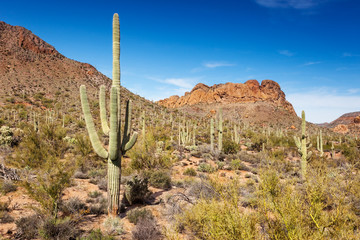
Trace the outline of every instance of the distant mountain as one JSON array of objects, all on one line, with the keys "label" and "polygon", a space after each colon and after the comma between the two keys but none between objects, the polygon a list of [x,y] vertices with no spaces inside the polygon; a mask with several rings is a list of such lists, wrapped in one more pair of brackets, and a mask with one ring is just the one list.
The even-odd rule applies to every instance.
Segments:
[{"label": "distant mountain", "polygon": [[218,109],[222,108],[224,112],[224,116],[232,120],[241,120],[250,122],[267,123],[285,123],[288,125],[295,121],[299,120],[292,105],[286,100],[284,92],[281,89],[279,84],[271,80],[263,80],[260,85],[257,80],[249,80],[244,83],[236,83],[216,84],[211,87],[201,83],[197,84],[190,92],[186,92],[184,96],[180,97],[176,95],[163,100],[158,101],[158,104],[170,108],[179,108],[200,115],[210,115],[215,114]]},{"label": "distant mountain", "polygon": [[356,112],[353,112],[344,114],[335,120],[330,123],[326,123],[321,125],[332,129],[333,129],[333,131],[340,133],[360,134],[360,111]]}]

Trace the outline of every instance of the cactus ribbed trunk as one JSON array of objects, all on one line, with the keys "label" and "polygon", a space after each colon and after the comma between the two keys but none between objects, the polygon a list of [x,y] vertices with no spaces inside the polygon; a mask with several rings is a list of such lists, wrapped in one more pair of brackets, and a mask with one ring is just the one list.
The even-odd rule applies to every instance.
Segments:
[{"label": "cactus ribbed trunk", "polygon": [[114,215],[114,216],[119,214],[120,206],[120,191],[121,171],[121,161],[117,160],[113,162],[109,157],[108,162],[108,212],[110,215]]}]

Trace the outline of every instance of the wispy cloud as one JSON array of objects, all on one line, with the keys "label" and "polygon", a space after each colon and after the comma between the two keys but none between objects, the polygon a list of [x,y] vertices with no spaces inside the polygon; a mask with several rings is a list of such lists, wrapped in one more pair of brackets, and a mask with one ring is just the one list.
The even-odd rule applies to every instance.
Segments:
[{"label": "wispy cloud", "polygon": [[294,56],[296,54],[288,50],[279,50],[279,52],[278,50],[279,54],[284,55],[290,57],[290,56]]},{"label": "wispy cloud", "polygon": [[234,66],[237,64],[225,62],[206,62],[202,64],[204,65],[203,66],[207,68],[211,68],[224,67]]},{"label": "wispy cloud", "polygon": [[184,91],[188,91],[192,89],[202,78],[203,77],[198,77],[180,78],[164,78],[150,77],[146,77],[151,80],[152,80],[168,85],[176,86],[177,87],[181,89],[176,89],[180,91],[180,92]]},{"label": "wispy cloud", "polygon": [[300,116],[302,110],[305,110],[308,121],[315,123],[331,122],[343,114],[349,112],[360,111],[360,107],[358,103],[360,102],[360,96],[357,95],[341,94],[336,91],[336,89],[330,90],[327,88],[321,88],[312,90],[305,92],[299,93],[295,93],[287,94],[287,98],[293,105],[298,115]]},{"label": "wispy cloud", "polygon": [[342,56],[345,57],[359,57],[360,55],[360,54],[355,54],[347,52],[344,52]]},{"label": "wispy cloud", "polygon": [[351,88],[347,90],[349,94],[353,94],[360,93],[360,88]]},{"label": "wispy cloud", "polygon": [[308,62],[302,65],[303,66],[308,66],[323,63],[320,61],[316,61],[314,62],[313,60],[312,62]]},{"label": "wispy cloud", "polygon": [[314,7],[320,4],[329,1],[327,0],[255,0],[256,3],[262,6],[270,8],[284,8],[303,9],[309,9]]}]

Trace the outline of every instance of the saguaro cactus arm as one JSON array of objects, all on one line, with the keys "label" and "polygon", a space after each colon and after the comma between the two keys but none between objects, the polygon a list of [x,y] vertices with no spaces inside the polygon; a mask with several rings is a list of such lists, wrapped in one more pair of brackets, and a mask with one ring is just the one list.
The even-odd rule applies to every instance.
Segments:
[{"label": "saguaro cactus arm", "polygon": [[130,138],[131,122],[131,100],[128,100],[127,103],[126,107],[125,120],[124,132],[121,146],[121,150],[122,154],[124,154],[129,150],[132,148],[136,141],[138,136],[138,134],[136,131]]},{"label": "saguaro cactus arm", "polygon": [[86,90],[86,88],[83,84],[80,88],[80,93],[82,109],[84,114],[85,121],[89,135],[90,140],[95,152],[101,157],[103,158],[107,158],[109,154],[108,153],[102,145],[96,131],[95,127],[91,114],[89,105]]},{"label": "saguaro cactus arm", "polygon": [[106,111],[105,91],[105,87],[106,86],[102,85],[100,87],[99,101],[100,113],[100,118],[101,122],[102,130],[106,136],[107,134],[108,136],[110,130],[108,124],[107,116]]}]

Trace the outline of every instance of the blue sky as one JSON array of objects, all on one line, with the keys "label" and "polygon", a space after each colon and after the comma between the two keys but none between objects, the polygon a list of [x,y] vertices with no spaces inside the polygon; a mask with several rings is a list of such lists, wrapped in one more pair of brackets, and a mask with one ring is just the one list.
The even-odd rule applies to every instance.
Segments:
[{"label": "blue sky", "polygon": [[0,20],[10,24],[24,26],[56,48],[59,52],[72,59],[92,64],[101,72],[111,77],[112,59],[111,26],[113,13],[118,12],[120,17],[121,33],[121,58],[122,84],[130,90],[151,100],[158,100],[175,94],[182,95],[200,81],[208,85],[230,82],[244,82],[249,79],[271,79],[278,82],[298,114],[304,109],[307,114],[307,120],[314,122],[330,122],[345,112],[360,111],[360,19],[359,15],[360,4],[359,0],[268,0],[216,1],[206,0],[118,1],[19,1],[3,1],[0,10]]}]

